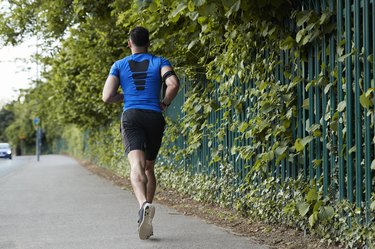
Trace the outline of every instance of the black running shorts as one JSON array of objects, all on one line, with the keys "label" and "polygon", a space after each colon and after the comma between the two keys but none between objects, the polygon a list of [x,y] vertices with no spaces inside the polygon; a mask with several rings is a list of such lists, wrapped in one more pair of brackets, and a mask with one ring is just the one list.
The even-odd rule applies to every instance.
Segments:
[{"label": "black running shorts", "polygon": [[130,109],[122,113],[121,124],[121,131],[126,155],[133,150],[140,150],[145,151],[146,160],[155,160],[161,145],[165,124],[165,120],[162,113],[154,111],[148,110],[134,109]]}]

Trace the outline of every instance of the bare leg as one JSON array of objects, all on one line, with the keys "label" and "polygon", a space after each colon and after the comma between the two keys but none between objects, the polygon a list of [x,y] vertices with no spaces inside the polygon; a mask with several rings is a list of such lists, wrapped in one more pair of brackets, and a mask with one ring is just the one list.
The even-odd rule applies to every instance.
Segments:
[{"label": "bare leg", "polygon": [[146,160],[146,168],[145,172],[147,179],[146,197],[148,203],[152,203],[155,194],[156,188],[156,180],[154,172],[154,165],[155,161],[150,161]]},{"label": "bare leg", "polygon": [[148,199],[146,199],[147,187],[147,177],[145,173],[146,162],[145,157],[145,153],[141,150],[134,150],[129,152],[128,157],[129,162],[131,167],[130,178],[134,193],[138,202],[140,206],[141,207],[143,203]]}]

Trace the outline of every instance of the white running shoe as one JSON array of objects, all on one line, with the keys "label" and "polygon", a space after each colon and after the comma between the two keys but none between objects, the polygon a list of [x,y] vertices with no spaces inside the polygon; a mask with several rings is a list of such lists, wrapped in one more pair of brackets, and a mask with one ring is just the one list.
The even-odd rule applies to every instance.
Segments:
[{"label": "white running shoe", "polygon": [[152,204],[145,202],[142,206],[142,207],[139,211],[138,229],[139,237],[141,240],[145,240],[149,238],[149,237],[153,235],[153,231],[152,220],[155,214],[155,208]]}]

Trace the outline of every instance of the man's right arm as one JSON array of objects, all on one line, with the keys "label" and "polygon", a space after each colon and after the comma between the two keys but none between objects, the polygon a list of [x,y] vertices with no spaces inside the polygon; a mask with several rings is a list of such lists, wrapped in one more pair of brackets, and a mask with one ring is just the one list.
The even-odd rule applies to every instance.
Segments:
[{"label": "man's right arm", "polygon": [[102,94],[102,99],[105,103],[109,103],[122,102],[124,97],[123,94],[117,92],[119,87],[119,81],[118,77],[111,75],[109,75],[105,83]]}]

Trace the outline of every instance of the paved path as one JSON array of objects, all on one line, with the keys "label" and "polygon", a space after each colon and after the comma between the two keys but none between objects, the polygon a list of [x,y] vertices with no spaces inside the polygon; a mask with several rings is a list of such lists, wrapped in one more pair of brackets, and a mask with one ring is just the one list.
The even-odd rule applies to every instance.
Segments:
[{"label": "paved path", "polygon": [[100,249],[171,248],[175,249],[212,248],[248,248],[259,249],[268,247],[257,245],[247,238],[233,235],[224,230],[195,218],[182,215],[174,210],[164,206],[156,204],[156,212],[154,220],[154,235],[151,240],[139,241],[136,226],[138,206],[131,192],[123,190],[104,179],[93,174],[81,166],[74,160],[68,157],[51,155],[52,156],[42,156],[40,162],[36,162],[35,157],[17,157],[13,160],[0,160],[0,249]]}]

